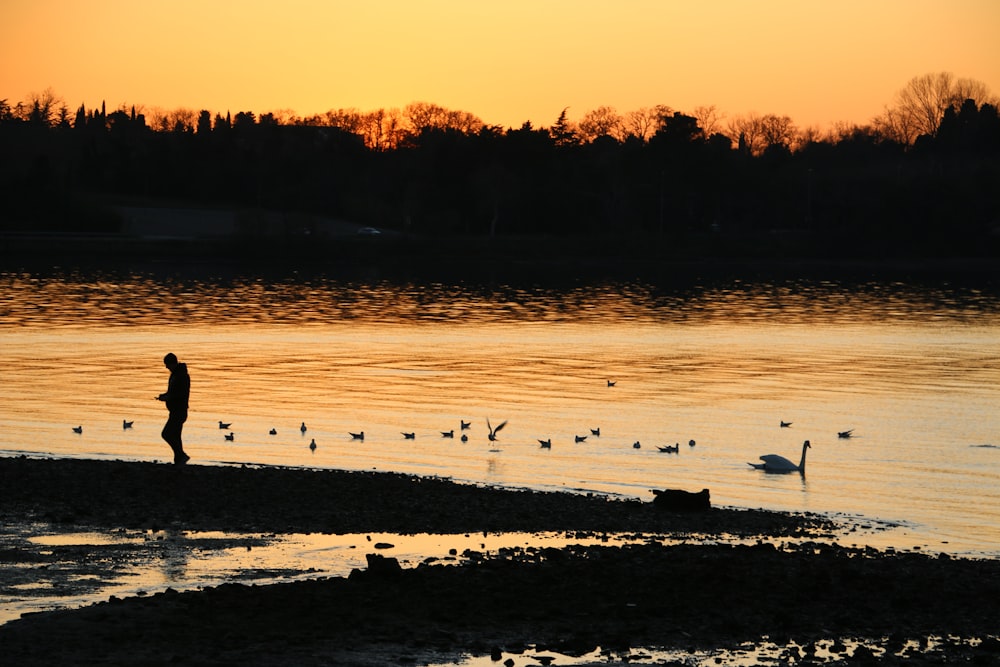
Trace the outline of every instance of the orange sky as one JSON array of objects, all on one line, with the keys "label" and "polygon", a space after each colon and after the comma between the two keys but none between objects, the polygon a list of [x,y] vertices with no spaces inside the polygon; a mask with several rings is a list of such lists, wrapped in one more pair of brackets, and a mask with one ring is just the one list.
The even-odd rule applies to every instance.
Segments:
[{"label": "orange sky", "polygon": [[217,112],[292,110],[302,116],[337,108],[378,109],[424,101],[475,114],[488,124],[550,126],[565,106],[572,120],[599,106],[612,106],[620,113],[660,104],[683,111],[711,104],[730,117],[749,112],[787,114],[800,126],[825,126],[834,121],[867,122],[914,76],[941,71],[980,80],[1000,95],[1000,0],[615,0],[219,0],[0,0],[0,97],[13,104],[50,87],[74,111],[82,102],[88,106],[206,109]]}]

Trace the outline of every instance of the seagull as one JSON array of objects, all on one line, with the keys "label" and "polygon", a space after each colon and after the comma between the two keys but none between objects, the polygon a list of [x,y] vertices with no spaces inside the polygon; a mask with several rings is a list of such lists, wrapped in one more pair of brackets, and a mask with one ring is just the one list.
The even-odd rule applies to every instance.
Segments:
[{"label": "seagull", "polygon": [[317,447],[317,445],[314,438],[312,438],[309,447],[311,451],[315,451]]},{"label": "seagull", "polygon": [[491,442],[496,441],[497,438],[496,433],[500,431],[507,423],[506,420],[499,424],[497,427],[493,428],[490,423],[487,417],[487,423],[489,431],[488,438]]},{"label": "seagull", "polygon": [[82,425],[76,427],[75,428],[74,426],[72,430],[76,433],[78,434],[82,434],[83,428],[82,430]]},{"label": "seagull", "polygon": [[451,430],[446,432],[442,431],[440,435],[444,438],[453,438],[454,436],[454,431],[453,429]]},{"label": "seagull", "polygon": [[600,429],[599,427],[596,429],[591,429],[591,434],[595,436],[600,436]]},{"label": "seagull", "polygon": [[218,423],[219,425],[219,429],[228,429],[231,427],[231,423],[225,423],[220,420]]},{"label": "seagull", "polygon": [[749,463],[753,468],[767,472],[774,473],[784,473],[797,471],[804,475],[806,463],[806,450],[812,447],[807,439],[803,444],[801,458],[799,465],[796,465],[785,457],[773,454],[763,455],[760,458],[763,463]]},{"label": "seagull", "polygon": [[122,424],[123,428],[123,430],[132,428],[133,427],[134,421],[129,421],[123,420]]},{"label": "seagull", "polygon": [[538,441],[540,444],[541,448],[545,448],[550,449],[551,447],[551,439],[543,440],[539,439]]},{"label": "seagull", "polygon": [[355,440],[358,440],[363,441],[365,436],[363,431],[362,431],[358,433],[350,433],[351,438]]},{"label": "seagull", "polygon": [[228,441],[234,441],[234,435],[231,431],[230,433],[224,435],[225,439]]},{"label": "seagull", "polygon": [[303,435],[307,430],[307,428],[304,422],[303,421],[300,427],[300,431]]},{"label": "seagull", "polygon": [[674,444],[676,445],[671,446],[667,445],[668,446],[658,446],[659,451],[663,453],[679,453],[679,443]]},{"label": "seagull", "polygon": [[844,439],[848,439],[852,437],[854,429],[838,432],[838,438]]},{"label": "seagull", "polygon": [[270,435],[275,435],[277,434],[277,430],[275,428],[271,428],[269,432]]},{"label": "seagull", "polygon": [[575,442],[577,443],[584,442],[587,438],[586,434],[585,436],[576,435],[575,438]]},{"label": "seagull", "polygon": [[410,433],[404,432],[402,432],[404,439],[415,439],[415,433],[411,432]]},{"label": "seagull", "polygon": [[607,380],[607,387],[613,387],[616,385],[616,381]]},{"label": "seagull", "polygon": [[793,422],[790,422],[780,421],[780,427],[782,428],[786,428],[791,426]]},{"label": "seagull", "polygon": [[461,430],[466,430],[470,428],[471,424],[471,422],[467,422],[462,420],[460,420],[460,426]]}]

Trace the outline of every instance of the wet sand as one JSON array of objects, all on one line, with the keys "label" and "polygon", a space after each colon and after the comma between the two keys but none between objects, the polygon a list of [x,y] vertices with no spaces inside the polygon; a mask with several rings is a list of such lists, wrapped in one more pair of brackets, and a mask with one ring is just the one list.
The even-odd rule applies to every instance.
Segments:
[{"label": "wet sand", "polygon": [[[528,646],[578,656],[596,648],[669,647],[684,650],[726,648],[770,638],[808,665],[817,640],[879,640],[887,653],[860,646],[842,664],[940,664],[961,659],[989,665],[1000,661],[1000,562],[831,546],[825,538],[846,528],[822,516],[720,508],[703,511],[665,511],[649,501],[486,488],[396,474],[95,461],[0,458],[0,516],[6,525],[39,523],[82,528],[286,533],[567,531],[665,534],[690,538],[687,543],[508,551],[497,555],[466,554],[468,565],[446,566],[431,561],[406,570],[372,552],[370,566],[349,576],[260,586],[228,584],[206,589],[106,601],[83,609],[30,614],[0,627],[0,642],[6,664],[207,665],[351,665],[420,664],[464,653],[516,652]],[[750,538],[747,545],[711,544],[713,536]],[[5,562],[16,562],[17,554],[0,554]]]}]

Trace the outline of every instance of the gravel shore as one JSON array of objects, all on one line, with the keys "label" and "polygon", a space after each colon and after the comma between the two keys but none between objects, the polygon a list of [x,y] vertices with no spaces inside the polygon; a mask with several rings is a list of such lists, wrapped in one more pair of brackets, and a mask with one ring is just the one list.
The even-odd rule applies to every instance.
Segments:
[{"label": "gravel shore", "polygon": [[[0,516],[6,525],[32,523],[93,528],[283,533],[569,531],[671,535],[689,538],[685,544],[666,546],[658,543],[558,549],[516,549],[496,555],[465,554],[465,565],[424,564],[401,570],[393,559],[370,554],[369,567],[346,576],[261,586],[234,585],[108,601],[77,610],[30,614],[0,627],[4,664],[203,665],[346,665],[425,664],[460,655],[517,655],[531,647],[564,655],[582,655],[599,647],[626,655],[629,649],[664,647],[685,651],[727,649],[768,640],[783,648],[779,664],[1000,664],[1000,562],[850,548],[831,544],[828,536],[843,528],[826,517],[712,507],[705,511],[667,511],[650,501],[479,487],[404,475],[277,468],[247,468],[0,457]],[[0,574],[19,560],[16,553],[0,553]],[[832,640],[838,650],[821,658],[816,647]],[[734,537],[744,538],[743,544],[716,544]],[[511,664],[542,664],[537,657]]]}]

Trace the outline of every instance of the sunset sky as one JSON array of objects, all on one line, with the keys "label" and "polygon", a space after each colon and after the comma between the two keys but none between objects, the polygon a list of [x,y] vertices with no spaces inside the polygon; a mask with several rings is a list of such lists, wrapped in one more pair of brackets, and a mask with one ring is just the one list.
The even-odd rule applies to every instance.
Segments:
[{"label": "sunset sky", "polygon": [[217,112],[290,110],[301,116],[344,107],[366,111],[423,101],[474,114],[489,124],[550,126],[566,106],[573,121],[599,106],[612,106],[620,113],[661,104],[683,112],[712,104],[729,117],[751,112],[789,115],[799,127],[825,127],[836,121],[866,123],[892,101],[894,94],[916,75],[945,71],[981,81],[1000,95],[1000,0],[711,0],[374,0],[172,0],[163,4],[134,0],[1,0],[0,5],[0,98],[13,104],[50,88],[74,111],[79,105],[173,110],[180,107]]}]

